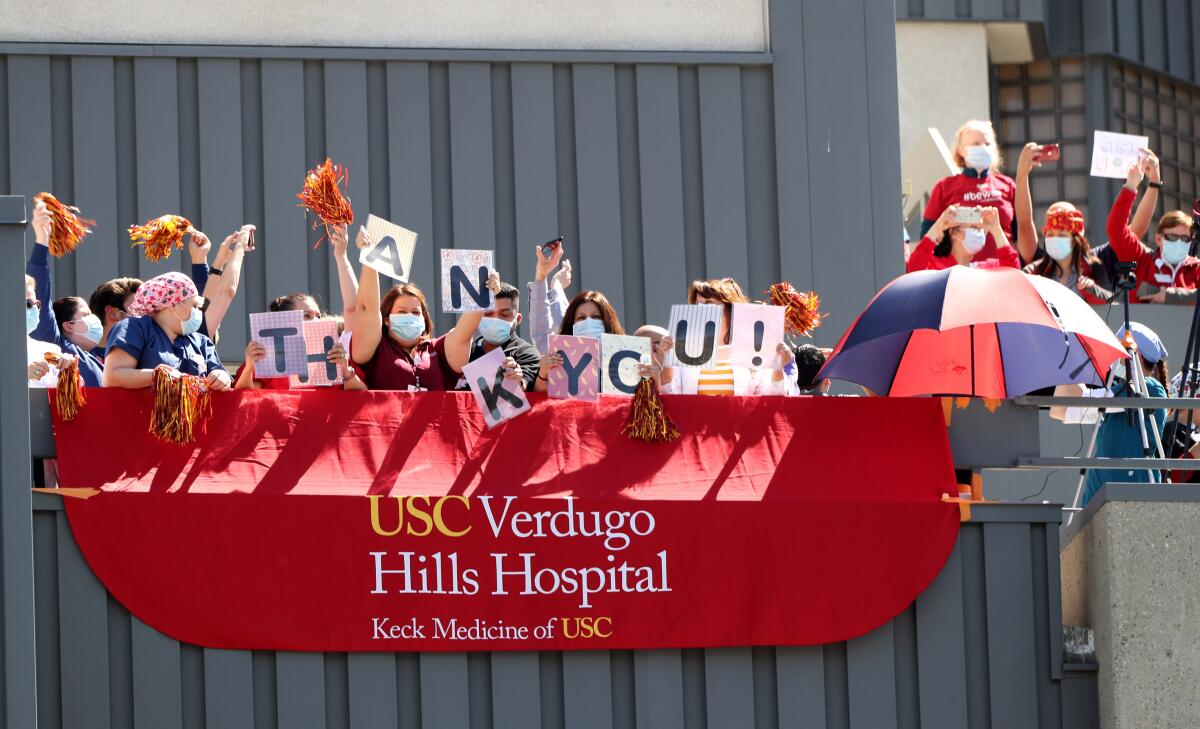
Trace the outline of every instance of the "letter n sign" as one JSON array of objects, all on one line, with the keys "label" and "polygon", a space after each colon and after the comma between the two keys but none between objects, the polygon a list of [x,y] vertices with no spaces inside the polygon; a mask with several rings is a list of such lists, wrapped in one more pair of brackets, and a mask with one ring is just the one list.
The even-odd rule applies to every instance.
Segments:
[{"label": "letter n sign", "polygon": [[494,306],[492,294],[486,285],[487,279],[494,265],[494,251],[488,250],[441,249],[442,271],[442,311],[449,313],[459,313],[473,311],[486,311]]}]

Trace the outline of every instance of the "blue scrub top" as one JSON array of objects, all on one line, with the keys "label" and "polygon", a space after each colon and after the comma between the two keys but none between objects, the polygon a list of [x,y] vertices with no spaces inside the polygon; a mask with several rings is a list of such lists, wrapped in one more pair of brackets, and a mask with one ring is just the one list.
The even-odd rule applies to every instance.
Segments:
[{"label": "blue scrub top", "polygon": [[[1144,454],[1135,411],[1130,411],[1105,414],[1097,438],[1095,457],[1141,458]],[[1084,506],[1107,482],[1126,482],[1149,483],[1149,476],[1146,470],[1089,469],[1080,506]],[[1167,410],[1159,409],[1151,411],[1143,410],[1147,437],[1152,449],[1155,444],[1152,429],[1156,429],[1161,437],[1166,422]],[[1165,388],[1155,378],[1146,377],[1148,396],[1162,398],[1167,396]],[[1123,393],[1123,387],[1116,392],[1118,399]]]},{"label": "blue scrub top", "polygon": [[109,334],[107,354],[117,348],[128,353],[137,360],[139,369],[152,369],[164,364],[187,375],[205,376],[213,370],[225,370],[218,356],[212,340],[200,333],[177,336],[173,342],[163,329],[150,316],[129,317],[115,324]]}]

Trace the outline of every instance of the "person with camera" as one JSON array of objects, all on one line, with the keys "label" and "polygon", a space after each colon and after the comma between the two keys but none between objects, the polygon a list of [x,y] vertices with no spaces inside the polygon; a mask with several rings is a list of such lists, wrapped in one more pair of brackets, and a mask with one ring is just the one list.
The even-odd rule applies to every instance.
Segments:
[{"label": "person with camera", "polygon": [[[923,215],[921,234],[926,235],[949,206],[991,208],[997,212],[1000,227],[1010,240],[1016,236],[1014,211],[1016,188],[1015,182],[999,171],[1002,163],[992,122],[971,119],[957,130],[952,154],[953,160],[961,169],[960,173],[942,178],[933,187]],[[1002,258],[999,248],[1008,242],[987,231],[983,246],[973,256],[974,261]]]},{"label": "person with camera", "polygon": [[1181,210],[1173,210],[1166,213],[1158,220],[1154,248],[1143,243],[1131,228],[1129,219],[1133,201],[1143,180],[1149,176],[1149,187],[1153,189],[1161,188],[1158,158],[1149,150],[1142,150],[1144,157],[1131,166],[1126,180],[1108,216],[1107,225],[1110,246],[1121,261],[1135,263],[1137,284],[1136,301],[1147,303],[1194,304],[1197,289],[1200,285],[1200,260],[1193,255],[1192,217]]},{"label": "person with camera", "polygon": [[[956,265],[968,265],[984,267],[1020,267],[1020,260],[1001,225],[999,212],[993,207],[969,208],[952,205],[944,210],[912,252],[907,265],[907,272],[933,269],[940,270]],[[983,255],[988,238],[997,241],[995,255],[988,257]]]},{"label": "person with camera", "polygon": [[1085,225],[1084,217],[1073,204],[1063,201],[1054,202],[1047,210],[1042,230],[1044,245],[1039,239],[1034,219],[1029,177],[1034,168],[1040,167],[1050,146],[1030,142],[1025,145],[1018,161],[1016,179],[1017,248],[1022,260],[1032,261],[1023,269],[1026,273],[1050,278],[1076,292],[1089,303],[1098,304],[1108,302],[1113,295],[1114,286],[1102,262],[1091,251],[1091,247],[1084,233]]}]

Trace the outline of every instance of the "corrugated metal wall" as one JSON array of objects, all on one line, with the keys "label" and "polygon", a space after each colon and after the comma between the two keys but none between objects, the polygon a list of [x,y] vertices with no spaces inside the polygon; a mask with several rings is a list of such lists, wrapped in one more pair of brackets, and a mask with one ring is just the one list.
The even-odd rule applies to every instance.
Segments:
[{"label": "corrugated metal wall", "polygon": [[[924,728],[1056,729],[1095,726],[1088,715],[1094,700],[1086,675],[1063,682],[1058,559],[1058,508],[1051,506],[976,506],[976,520],[963,526],[958,545],[943,572],[915,604],[884,626],[859,639],[817,647],[778,647],[687,650],[496,653],[306,654],[209,650],[176,642],[143,625],[110,597],[82,560],[58,497],[37,495],[33,511],[39,727],[267,729],[271,727],[422,727],[426,729],[639,727],[652,729],[818,727],[853,729]],[[291,606],[263,605],[246,609],[287,610]]]},{"label": "corrugated metal wall", "polygon": [[1051,56],[1112,55],[1195,84],[1200,84],[1200,54],[1196,47],[1196,38],[1200,36],[1200,0],[896,0],[897,19],[938,21],[963,20],[990,22],[1017,21],[1045,24],[1046,42]]},{"label": "corrugated metal wall", "polygon": [[0,44],[0,96],[9,106],[0,119],[0,193],[32,195],[48,188],[98,220],[99,230],[73,257],[55,263],[56,293],[83,292],[115,274],[149,276],[165,269],[142,259],[122,231],[130,224],[168,211],[184,213],[217,241],[244,221],[259,225],[260,250],[248,256],[242,292],[222,330],[221,354],[241,358],[248,310],[262,310],[273,295],[308,289],[333,309],[340,300],[327,246],[311,250],[317,238],[294,203],[306,168],[329,156],[350,168],[350,194],[359,219],[374,211],[419,233],[414,280],[429,290],[437,287],[436,247],[495,248],[501,274],[518,283],[532,279],[535,244],[565,232],[578,286],[606,291],[628,326],[663,320],[694,278],[731,275],[754,293],[783,278],[819,290],[832,314],[824,338],[830,345],[880,286],[902,271],[894,15],[890,2],[804,2],[773,10],[773,53],[719,54],[397,51]]},{"label": "corrugated metal wall", "polygon": [[1040,22],[1044,20],[1048,5],[1058,4],[1062,0],[896,0],[896,14],[898,19],[929,20],[943,21],[947,20],[1000,21],[1015,21]]}]

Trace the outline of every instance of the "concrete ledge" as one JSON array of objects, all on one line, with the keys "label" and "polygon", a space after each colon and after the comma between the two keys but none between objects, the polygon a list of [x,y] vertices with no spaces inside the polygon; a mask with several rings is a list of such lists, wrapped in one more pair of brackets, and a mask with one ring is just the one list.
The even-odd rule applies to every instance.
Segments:
[{"label": "concrete ledge", "polygon": [[1150,726],[1162,729],[1193,729],[1200,724],[1200,692],[1196,692],[1196,676],[1200,675],[1200,598],[1200,534],[1194,526],[1200,518],[1200,486],[1128,484],[1107,484],[1079,515],[1066,535],[1061,567],[1064,624],[1085,625],[1094,629],[1099,676],[1101,728],[1106,729],[1131,729]]}]

